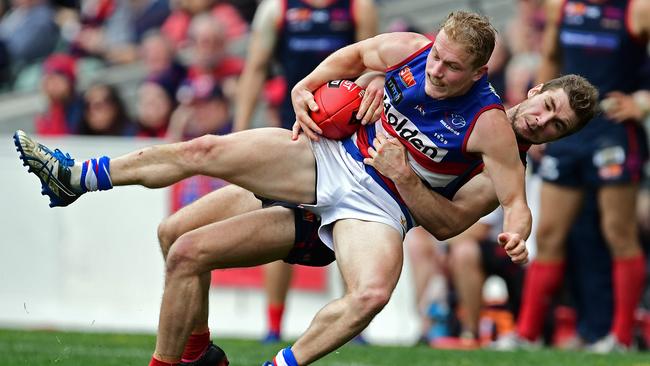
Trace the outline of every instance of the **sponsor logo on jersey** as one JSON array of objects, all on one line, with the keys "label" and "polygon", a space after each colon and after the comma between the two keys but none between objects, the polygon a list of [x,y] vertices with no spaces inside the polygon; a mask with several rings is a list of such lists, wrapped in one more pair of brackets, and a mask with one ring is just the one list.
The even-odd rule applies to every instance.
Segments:
[{"label": "sponsor logo on jersey", "polygon": [[385,94],[384,99],[384,113],[388,124],[393,127],[394,131],[401,137],[407,141],[416,149],[434,161],[440,163],[447,153],[447,150],[441,148],[431,141],[427,135],[421,132],[418,128],[412,121],[397,110],[390,102],[389,98]]},{"label": "sponsor logo on jersey", "polygon": [[606,148],[601,149],[595,152],[592,159],[595,166],[599,167],[603,167],[611,165],[617,165],[625,163],[625,149],[621,146],[611,146]]},{"label": "sponsor logo on jersey", "polygon": [[621,39],[614,34],[610,34],[599,32],[590,32],[564,29],[560,33],[560,43],[566,46],[579,46],[593,49],[612,50],[616,49],[620,46]]},{"label": "sponsor logo on jersey", "polygon": [[442,119],[438,121],[443,125],[443,126],[453,134],[457,136],[461,135],[460,134],[460,132],[455,129],[446,122],[446,121]]},{"label": "sponsor logo on jersey", "polygon": [[488,85],[491,92],[500,99],[501,99],[500,95],[498,94],[496,90],[491,83],[488,82]]},{"label": "sponsor logo on jersey", "polygon": [[294,8],[288,10],[286,16],[287,21],[291,23],[299,22],[303,22],[310,21],[312,17],[312,12],[310,9],[300,8]]},{"label": "sponsor logo on jersey", "polygon": [[330,18],[330,13],[326,10],[314,10],[312,14],[312,18],[315,23],[325,23],[329,22]]},{"label": "sponsor logo on jersey", "polygon": [[338,21],[342,22],[345,21],[352,21],[350,12],[346,9],[332,9],[330,13],[331,20],[334,21]]},{"label": "sponsor logo on jersey", "polygon": [[391,77],[391,78],[387,80],[386,84],[387,93],[391,100],[392,100],[393,104],[397,105],[402,101],[403,97],[401,89],[399,87],[395,81],[395,79]]},{"label": "sponsor logo on jersey", "polygon": [[404,66],[399,72],[400,79],[403,85],[409,88],[416,85],[416,82],[412,73],[409,66]]}]

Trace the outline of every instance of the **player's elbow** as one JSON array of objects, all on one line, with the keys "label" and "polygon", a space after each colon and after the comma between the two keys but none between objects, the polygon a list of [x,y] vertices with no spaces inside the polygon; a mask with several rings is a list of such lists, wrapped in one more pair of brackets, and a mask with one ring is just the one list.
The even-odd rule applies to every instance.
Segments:
[{"label": "player's elbow", "polygon": [[451,238],[461,233],[449,223],[441,223],[437,225],[422,225],[426,230],[438,240],[443,241]]}]

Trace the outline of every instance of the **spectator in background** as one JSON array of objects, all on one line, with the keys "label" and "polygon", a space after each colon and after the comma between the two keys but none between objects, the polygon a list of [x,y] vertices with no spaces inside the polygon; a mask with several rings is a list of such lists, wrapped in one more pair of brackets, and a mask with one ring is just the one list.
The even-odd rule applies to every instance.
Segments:
[{"label": "spectator in background", "polygon": [[207,76],[219,85],[224,94],[228,100],[232,101],[235,93],[237,79],[244,66],[244,60],[238,57],[233,56],[228,53],[227,48],[228,40],[226,36],[224,25],[218,22],[209,14],[202,14],[193,18],[190,25],[189,31],[192,44],[190,48],[191,52],[191,58],[188,70],[188,78],[192,80]]},{"label": "spectator in background", "polygon": [[[218,135],[230,133],[232,129],[229,108],[229,103],[225,98],[219,84],[209,76],[204,75],[198,78],[189,80],[179,88],[177,95],[179,106],[173,113],[168,132],[168,138],[177,141],[189,139],[207,134],[214,134]],[[226,185],[225,180],[206,176],[192,176],[173,185],[171,191],[171,211],[175,212],[205,195]]]},{"label": "spectator in background", "polygon": [[154,78],[170,78],[170,81],[178,85],[186,76],[187,71],[185,67],[178,62],[176,55],[176,51],[173,45],[166,36],[159,32],[151,30],[145,34],[140,49],[140,54],[146,70],[147,79]]},{"label": "spectator in background", "polygon": [[54,21],[54,12],[46,0],[12,0],[12,8],[0,21],[0,39],[5,45],[11,60],[12,68],[16,70],[30,63],[40,60],[53,52],[59,38],[59,30]]},{"label": "spectator in background", "polygon": [[176,101],[175,96],[178,86],[173,77],[166,77],[164,74],[160,76],[147,79],[138,89],[136,107],[138,132],[137,130],[136,135],[140,137],[166,138],[167,132],[171,116],[176,106]]},{"label": "spectator in background", "polygon": [[230,133],[232,129],[232,122],[230,118],[229,104],[218,82],[206,75],[187,80],[178,90],[177,95],[179,106],[173,113],[169,130],[169,137],[174,140],[186,140],[208,134],[222,135]]},{"label": "spectator in background", "polygon": [[170,12],[168,1],[164,0],[95,0],[82,2],[80,25],[80,30],[75,38],[74,46],[75,52],[85,55],[98,57],[110,63],[117,64],[133,62],[138,58],[137,45],[148,30],[157,28],[162,25]]},{"label": "spectator in background", "polygon": [[83,104],[81,99],[76,92],[76,63],[75,59],[68,55],[62,54],[54,54],[46,59],[43,65],[43,77],[41,83],[42,91],[46,98],[48,104],[45,112],[36,116],[35,123],[35,129],[38,134],[45,135],[62,135],[71,133],[75,133],[78,129],[82,118],[83,110]]},{"label": "spectator in background", "polygon": [[78,130],[78,134],[85,135],[101,135],[130,136],[135,133],[135,127],[127,114],[126,108],[115,87],[108,84],[96,84],[89,87],[83,95],[84,109],[83,118]]},{"label": "spectator in background", "polygon": [[233,40],[242,36],[247,33],[247,24],[241,17],[236,8],[224,1],[206,0],[177,0],[177,6],[162,26],[161,30],[173,43],[178,48],[185,48],[190,35],[189,32],[193,18],[201,14],[209,15],[213,23],[217,23],[222,25],[224,30],[224,37],[228,40]]}]

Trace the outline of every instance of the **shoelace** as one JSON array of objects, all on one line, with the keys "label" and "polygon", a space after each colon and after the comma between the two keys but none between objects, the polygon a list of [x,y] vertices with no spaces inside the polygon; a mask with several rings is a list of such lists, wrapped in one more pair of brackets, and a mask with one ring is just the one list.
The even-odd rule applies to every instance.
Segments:
[{"label": "shoelace", "polygon": [[74,164],[74,159],[67,153],[63,153],[60,149],[55,149],[53,153],[50,149],[43,145],[39,145],[41,149],[42,149],[47,153],[52,156],[59,161],[59,163],[67,167],[73,166]]}]

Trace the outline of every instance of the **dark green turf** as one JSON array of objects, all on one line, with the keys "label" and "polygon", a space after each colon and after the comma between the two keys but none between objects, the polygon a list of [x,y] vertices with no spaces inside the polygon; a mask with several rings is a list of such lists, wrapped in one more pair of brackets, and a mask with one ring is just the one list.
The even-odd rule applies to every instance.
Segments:
[{"label": "dark green turf", "polygon": [[[147,366],[155,343],[155,338],[151,335],[81,333],[42,331],[0,330],[0,366],[13,366],[24,365],[39,366],[46,365],[69,366],[105,366],[120,365]],[[442,351],[430,349],[426,347],[399,347],[357,346],[352,345],[341,348],[315,364],[319,365],[342,366],[392,365],[491,366],[526,366],[530,365],[551,366],[611,366],[615,365],[650,366],[650,353],[633,353],[622,355],[599,356],[581,352],[563,352],[548,350],[532,352],[512,352],[506,353],[487,351]],[[218,339],[218,344],[227,351],[232,366],[245,365],[261,365],[263,361],[272,357],[279,349],[281,345],[265,346],[254,340]]]}]

